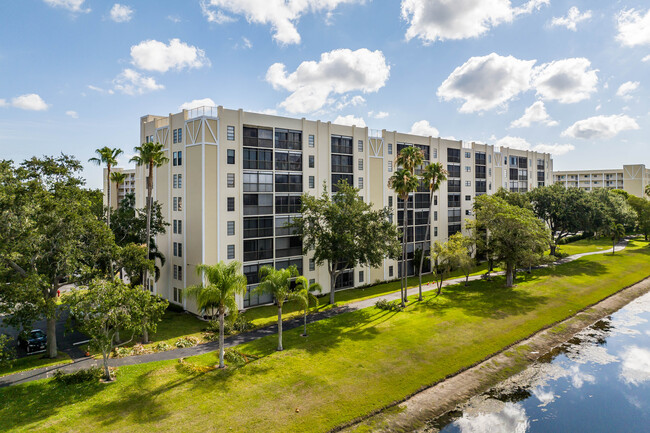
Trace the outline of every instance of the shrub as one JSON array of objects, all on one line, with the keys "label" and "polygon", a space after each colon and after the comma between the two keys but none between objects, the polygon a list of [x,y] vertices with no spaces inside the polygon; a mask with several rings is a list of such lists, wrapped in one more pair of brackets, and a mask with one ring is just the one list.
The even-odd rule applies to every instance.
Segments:
[{"label": "shrub", "polygon": [[154,350],[158,352],[165,351],[172,349],[172,346],[167,343],[168,342],[162,341],[160,342],[159,342],[154,346]]},{"label": "shrub", "polygon": [[124,357],[129,356],[131,355],[132,349],[128,347],[118,347],[114,349],[116,357],[120,358]]},{"label": "shrub", "polygon": [[257,356],[247,354],[243,353],[231,348],[226,348],[224,354],[224,358],[228,363],[233,365],[238,366],[244,365],[258,358]]},{"label": "shrub", "polygon": [[[228,316],[224,322],[224,335],[231,335],[235,333],[239,333],[244,332],[249,330],[253,327],[253,323],[247,319],[244,315],[237,314]],[[219,324],[218,320],[211,320],[205,330],[206,332],[214,334],[219,334]],[[207,337],[207,333],[206,337],[211,340],[216,338],[211,337]]]},{"label": "shrub", "polygon": [[182,337],[178,339],[175,343],[176,348],[186,348],[191,347],[197,345],[199,341],[196,337],[190,337]]},{"label": "shrub", "polygon": [[379,299],[375,304],[376,308],[380,309],[381,310],[397,312],[404,310],[400,303],[400,301],[394,301],[390,302],[384,299]]},{"label": "shrub", "polygon": [[137,344],[135,345],[134,345],[131,351],[132,356],[133,355],[141,355],[145,354],[152,353],[152,350],[150,348],[146,347],[141,344]]},{"label": "shrub", "polygon": [[11,339],[12,338],[5,334],[0,334],[0,368],[10,367],[13,363],[16,356],[14,347],[10,345]]},{"label": "shrub", "polygon": [[235,317],[227,322],[231,322],[232,331],[237,332],[245,332],[253,327],[253,323],[247,319],[244,315],[237,314],[237,315],[229,317]]},{"label": "shrub", "polygon": [[88,369],[84,369],[71,373],[67,374],[60,370],[57,370],[54,375],[54,382],[61,383],[66,385],[82,383],[92,381],[98,381],[103,375],[103,370],[99,367],[92,367]]}]

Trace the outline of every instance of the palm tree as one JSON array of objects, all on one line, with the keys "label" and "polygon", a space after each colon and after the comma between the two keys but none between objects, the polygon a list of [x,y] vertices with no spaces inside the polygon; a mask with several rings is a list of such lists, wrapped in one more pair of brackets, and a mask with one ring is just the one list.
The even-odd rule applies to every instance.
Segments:
[{"label": "palm tree", "polygon": [[254,293],[265,294],[270,294],[274,296],[276,304],[278,308],[278,351],[283,351],[282,340],[282,309],[284,302],[288,300],[292,293],[291,288],[291,280],[299,275],[296,266],[291,266],[285,269],[277,270],[271,266],[267,265],[262,267],[260,270],[261,283],[254,289]]},{"label": "palm tree", "polygon": [[[422,181],[428,186],[430,193],[429,202],[430,204],[425,237],[425,243],[429,238],[432,218],[431,217],[433,206],[434,193],[439,189],[441,183],[447,179],[447,171],[440,162],[435,162],[437,163],[430,164],[425,167],[421,174]],[[422,269],[425,255],[424,252],[420,255],[419,266],[419,296],[418,300],[422,302]]]},{"label": "palm tree", "polygon": [[396,158],[396,165],[408,170],[413,174],[415,174],[415,169],[422,164],[424,159],[424,155],[423,151],[419,148],[415,146],[409,146],[402,149],[399,153]]},{"label": "palm tree", "polygon": [[419,183],[416,176],[407,169],[403,168],[394,172],[392,176],[389,179],[388,186],[396,192],[403,201],[403,210],[404,208],[403,219],[402,248],[402,277],[401,292],[402,306],[405,306],[407,289],[406,268],[406,254],[407,232],[407,222],[408,218],[407,213],[407,205],[409,194],[417,189]]},{"label": "palm tree", "polygon": [[322,289],[319,283],[310,284],[306,277],[300,275],[296,280],[296,284],[295,291],[291,294],[290,299],[297,301],[300,309],[304,315],[304,332],[302,336],[307,337],[307,312],[310,306],[318,306],[318,298],[311,292],[316,291],[320,292]]},{"label": "palm tree", "polygon": [[204,314],[209,311],[214,320],[215,312],[219,320],[219,368],[224,368],[224,318],[226,313],[236,314],[238,309],[236,301],[236,295],[244,295],[246,291],[247,279],[240,271],[241,263],[234,261],[226,264],[222,261],[214,265],[199,264],[196,268],[197,274],[204,279],[205,283],[188,287],[184,291],[184,296],[195,299],[198,307]]},{"label": "palm tree", "polygon": [[615,247],[618,242],[625,234],[625,229],[623,225],[612,222],[607,228],[607,235],[612,239],[613,245],[613,254],[615,254]]},{"label": "palm tree", "polygon": [[107,173],[108,195],[107,199],[108,205],[107,224],[110,228],[111,210],[111,170],[113,166],[117,165],[117,157],[124,152],[117,148],[110,148],[106,146],[95,150],[95,153],[99,156],[90,158],[89,161],[97,165],[105,164],[107,169]]},{"label": "palm tree", "polygon": [[[126,178],[126,174],[125,174],[121,172],[114,172],[110,174],[110,179],[112,183],[115,183],[117,193],[119,193],[119,187],[125,182]],[[119,199],[118,202],[119,204]]]},{"label": "palm tree", "polygon": [[650,184],[648,185],[646,185],[644,190],[645,194],[646,195],[650,196]]}]

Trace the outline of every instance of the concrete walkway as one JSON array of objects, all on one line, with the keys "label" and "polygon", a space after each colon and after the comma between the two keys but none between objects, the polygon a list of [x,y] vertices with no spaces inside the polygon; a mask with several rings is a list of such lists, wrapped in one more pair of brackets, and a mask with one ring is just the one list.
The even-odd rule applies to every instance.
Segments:
[{"label": "concrete walkway", "polygon": [[[45,367],[0,377],[0,387],[20,384],[53,376],[56,371],[61,371],[68,373],[96,366],[102,365],[102,359],[97,360],[91,357],[76,359],[73,363],[57,366]],[[109,360],[109,366],[115,367],[167,360],[178,359],[213,352],[219,349],[217,341],[197,345],[189,348],[176,349],[148,354],[121,358],[113,358]],[[308,315],[308,324],[333,317],[341,314],[374,306],[379,299],[390,301],[400,300],[400,292],[392,293],[350,303],[345,305]],[[277,324],[225,338],[225,348],[231,347],[256,340],[267,336],[277,334]],[[564,264],[589,255],[609,253],[611,249],[606,250],[577,254],[559,260],[554,264]],[[298,317],[283,322],[283,331],[289,330],[303,326],[303,317]],[[443,287],[464,282],[466,277],[461,277],[447,280],[443,283]],[[434,283],[429,283],[422,286],[422,291],[426,292],[438,289]],[[627,239],[620,242],[616,247],[615,251],[621,251],[627,246]],[[418,286],[408,290],[408,296],[418,295]],[[480,280],[482,275],[469,276],[469,281]],[[502,275],[504,272],[494,272],[493,275]]]}]

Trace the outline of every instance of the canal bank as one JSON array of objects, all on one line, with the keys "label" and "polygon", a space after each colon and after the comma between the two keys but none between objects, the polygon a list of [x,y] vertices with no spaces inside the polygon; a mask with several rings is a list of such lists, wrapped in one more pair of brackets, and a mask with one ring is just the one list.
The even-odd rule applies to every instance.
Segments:
[{"label": "canal bank", "polygon": [[559,345],[569,340],[579,333],[600,320],[614,313],[639,297],[650,292],[650,277],[637,283],[622,289],[593,305],[587,307],[568,318],[543,329],[529,337],[509,346],[474,365],[421,390],[401,401],[390,405],[380,412],[364,419],[338,428],[332,431],[357,432],[401,432],[424,431],[427,421],[440,417],[471,398],[484,392],[506,379],[520,372]]}]

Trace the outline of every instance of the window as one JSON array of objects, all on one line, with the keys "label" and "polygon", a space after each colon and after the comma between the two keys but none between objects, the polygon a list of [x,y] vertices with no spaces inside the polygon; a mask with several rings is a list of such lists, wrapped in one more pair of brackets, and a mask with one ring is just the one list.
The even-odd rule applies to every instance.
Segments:
[{"label": "window", "polygon": [[179,265],[178,268],[178,280],[183,280],[183,267]]},{"label": "window", "polygon": [[182,243],[178,243],[178,257],[182,257],[183,256],[182,251]]},{"label": "window", "polygon": [[364,281],[364,271],[359,271],[359,283],[363,283]]},{"label": "window", "polygon": [[359,159],[358,162],[358,170],[363,170],[363,159]]},{"label": "window", "polygon": [[295,229],[292,225],[298,217],[288,216],[276,216],[275,219],[275,236],[282,236],[295,235]]},{"label": "window", "polygon": [[173,279],[178,279],[178,267],[177,265],[173,265]]},{"label": "window", "polygon": [[358,140],[358,150],[359,152],[363,152],[363,142],[362,140]]},{"label": "window", "polygon": [[434,211],[433,218],[434,221],[438,221],[438,211]]},{"label": "window", "polygon": [[471,166],[465,166],[465,172],[471,172]]},{"label": "window", "polygon": [[228,125],[227,128],[227,140],[230,141],[234,141],[235,139],[235,127],[233,126]]},{"label": "window", "polygon": [[315,260],[313,259],[309,259],[309,271],[315,271]]},{"label": "window", "polygon": [[388,206],[391,207],[393,206],[393,196],[389,196],[388,199]]},{"label": "window", "polygon": [[314,135],[309,135],[308,140],[309,147],[313,148],[315,145],[315,139]]},{"label": "window", "polygon": [[308,159],[309,163],[309,168],[314,168],[315,166],[315,159],[314,155],[309,155]]},{"label": "window", "polygon": [[178,166],[182,166],[182,151],[178,151],[177,154],[177,164]]},{"label": "window", "polygon": [[227,149],[227,164],[235,164],[235,150],[233,149]]},{"label": "window", "polygon": [[227,187],[230,188],[234,188],[235,186],[235,174],[233,173],[227,173]]},{"label": "window", "polygon": [[437,149],[433,149],[433,158],[437,158],[438,157],[438,153]]},{"label": "window", "polygon": [[363,179],[363,177],[359,177],[358,180],[358,188],[360,189],[364,188]]},{"label": "window", "polygon": [[471,216],[471,211],[472,210],[468,209],[466,210],[465,211],[465,215],[467,216]]},{"label": "window", "polygon": [[178,164],[178,155],[177,157],[178,152],[173,152],[172,155],[172,164],[173,166],[177,166]]},{"label": "window", "polygon": [[465,201],[471,201],[471,195],[465,195]]},{"label": "window", "polygon": [[315,284],[315,279],[309,279],[309,282],[310,286],[314,284]]},{"label": "window", "polygon": [[261,128],[246,126],[244,126],[243,131],[243,145],[250,147],[269,148],[273,148],[273,130],[269,128]]},{"label": "window", "polygon": [[490,153],[488,156],[488,163],[492,163],[492,156]]},{"label": "window", "polygon": [[273,194],[243,194],[243,211],[244,215],[269,215],[273,213]]},{"label": "window", "polygon": [[173,211],[182,211],[182,198],[180,197],[174,197],[173,200]]},{"label": "window", "polygon": [[232,236],[235,235],[235,221],[227,221],[227,234],[228,236]]},{"label": "window", "polygon": [[179,289],[175,287],[173,289],[173,301],[176,303],[182,303],[182,289]]},{"label": "window", "polygon": [[393,147],[392,143],[388,143],[388,154],[391,155],[392,155],[393,151]]},{"label": "window", "polygon": [[434,236],[436,236],[437,238],[438,234],[438,227],[436,227],[438,226],[434,227]]},{"label": "window", "polygon": [[297,237],[286,237],[276,238],[276,243],[275,254],[276,258],[295,256],[298,256],[302,254],[302,238],[295,236]]},{"label": "window", "polygon": [[315,188],[315,180],[314,176],[309,176],[309,188]]},{"label": "window", "polygon": [[394,271],[393,266],[389,266],[389,277],[393,277],[394,273]]},{"label": "window", "polygon": [[467,187],[471,187],[471,181],[465,181],[465,186]]},{"label": "window", "polygon": [[388,163],[388,172],[392,172],[392,161],[389,160]]},{"label": "window", "polygon": [[438,205],[438,196],[436,195],[434,195],[434,205]]},{"label": "window", "polygon": [[235,209],[235,198],[233,197],[228,197],[227,200],[227,211],[234,211]]},{"label": "window", "polygon": [[227,259],[234,259],[235,257],[235,246],[234,244],[230,244],[228,245],[227,246]]},{"label": "window", "polygon": [[174,174],[173,177],[173,185],[171,186],[175,189],[178,188],[177,183],[177,176],[179,175]]},{"label": "window", "polygon": [[302,171],[302,154],[297,152],[275,152],[275,166],[276,170],[281,170]]},{"label": "window", "polygon": [[177,227],[178,220],[175,220],[174,218],[173,223],[173,233],[176,234],[178,233],[178,225]]},{"label": "window", "polygon": [[460,163],[460,149],[448,148],[447,149],[447,162],[456,163]]},{"label": "window", "polygon": [[182,174],[178,174],[177,177],[177,188],[182,188]]},{"label": "window", "polygon": [[178,142],[178,138],[177,129],[174,129],[173,132],[173,142],[174,144]]},{"label": "window", "polygon": [[471,158],[471,152],[467,151],[465,153],[465,158]]},{"label": "window", "polygon": [[243,222],[244,226],[243,234],[245,239],[264,237],[268,237],[273,236],[273,216],[261,216],[259,217],[245,217]]},{"label": "window", "polygon": [[182,128],[178,128],[178,142],[181,143],[182,141]]},{"label": "window", "polygon": [[275,213],[277,214],[296,213],[300,213],[301,205],[301,196],[297,195],[276,195],[275,200]]},{"label": "window", "polygon": [[302,192],[302,188],[303,180],[302,174],[295,173],[289,174],[281,174],[275,173],[275,192]]},{"label": "window", "polygon": [[276,127],[275,132],[275,148],[284,149],[302,150],[302,131],[282,129]]},{"label": "window", "polygon": [[177,257],[178,244],[177,242],[173,242],[173,256]]},{"label": "window", "polygon": [[244,192],[273,192],[273,173],[248,173],[244,172],[243,177],[243,187]]},{"label": "window", "polygon": [[488,175],[491,176],[492,176],[492,169],[490,168],[488,168]]},{"label": "window", "polygon": [[332,135],[331,138],[331,153],[346,154],[352,155],[353,151],[353,141],[352,143],[353,138],[344,136]]}]

